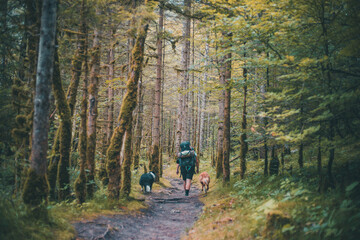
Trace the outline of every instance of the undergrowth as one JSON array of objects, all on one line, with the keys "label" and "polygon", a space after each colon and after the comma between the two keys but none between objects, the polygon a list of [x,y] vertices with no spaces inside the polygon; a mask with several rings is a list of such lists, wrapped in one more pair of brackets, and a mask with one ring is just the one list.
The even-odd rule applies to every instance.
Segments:
[{"label": "undergrowth", "polygon": [[[111,200],[107,198],[107,188],[103,186],[100,181],[96,180],[97,190],[93,198],[80,205],[75,199],[59,202],[49,202],[47,206],[48,214],[47,219],[39,219],[33,216],[31,209],[27,209],[21,200],[20,196],[16,197],[9,195],[9,191],[5,191],[4,189],[0,189],[1,196],[0,199],[0,239],[22,240],[24,239],[33,240],[47,240],[52,239],[63,240],[74,239],[76,234],[72,224],[73,222],[86,219],[89,220],[101,215],[124,214],[146,208],[144,197],[140,191],[140,187],[138,183],[140,176],[144,171],[141,169],[132,171],[132,192],[128,198],[121,198],[118,200]],[[168,181],[163,180],[158,184],[154,184],[154,190],[163,186],[169,186]],[[72,179],[76,179],[76,170],[72,169]]]},{"label": "undergrowth", "polygon": [[[318,192],[318,179],[314,166],[308,165],[302,170],[294,169],[293,173],[285,172],[277,176],[263,176],[262,161],[249,161],[246,179],[240,180],[238,175],[232,175],[231,182],[224,187],[221,179],[215,180],[215,173],[208,163],[203,161],[202,168],[210,173],[212,182],[209,194],[200,196],[204,204],[203,213],[190,232],[186,239],[310,239],[358,239],[360,232],[360,184],[358,180],[354,179],[345,186],[330,190],[322,194]],[[285,218],[286,222],[280,225],[272,226],[272,217],[275,215]]]}]

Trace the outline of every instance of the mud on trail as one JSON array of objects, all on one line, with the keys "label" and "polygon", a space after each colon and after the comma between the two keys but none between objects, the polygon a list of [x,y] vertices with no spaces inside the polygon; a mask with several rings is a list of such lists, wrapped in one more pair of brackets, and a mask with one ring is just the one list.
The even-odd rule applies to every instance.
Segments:
[{"label": "mud on trail", "polygon": [[145,200],[149,207],[139,212],[129,215],[122,215],[102,216],[92,220],[73,223],[77,233],[77,239],[91,240],[104,239],[155,239],[168,240],[179,239],[186,234],[186,231],[190,229],[202,210],[203,205],[199,200],[199,196],[200,190],[194,186],[191,187],[190,196],[184,196],[183,183],[182,179],[171,179],[172,188],[164,188],[156,192],[146,195]]}]

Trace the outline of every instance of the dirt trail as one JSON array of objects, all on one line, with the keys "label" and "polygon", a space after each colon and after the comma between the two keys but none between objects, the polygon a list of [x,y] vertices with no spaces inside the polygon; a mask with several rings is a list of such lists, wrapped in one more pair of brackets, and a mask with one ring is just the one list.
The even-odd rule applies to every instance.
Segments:
[{"label": "dirt trail", "polygon": [[202,209],[203,204],[198,199],[200,190],[194,186],[191,187],[190,196],[184,196],[183,183],[181,179],[171,179],[172,188],[161,189],[159,192],[154,192],[146,196],[146,201],[149,206],[149,208],[133,215],[125,215],[103,216],[97,218],[90,221],[78,222],[74,224],[76,230],[78,235],[76,239],[84,239],[88,240],[103,239],[156,239],[167,240],[180,239],[193,224],[196,220]]}]

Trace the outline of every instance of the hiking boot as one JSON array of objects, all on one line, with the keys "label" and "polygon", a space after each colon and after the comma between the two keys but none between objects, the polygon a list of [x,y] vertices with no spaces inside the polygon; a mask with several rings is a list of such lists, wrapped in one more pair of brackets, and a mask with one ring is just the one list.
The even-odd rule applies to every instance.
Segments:
[{"label": "hiking boot", "polygon": [[189,196],[189,190],[185,190],[185,196]]}]

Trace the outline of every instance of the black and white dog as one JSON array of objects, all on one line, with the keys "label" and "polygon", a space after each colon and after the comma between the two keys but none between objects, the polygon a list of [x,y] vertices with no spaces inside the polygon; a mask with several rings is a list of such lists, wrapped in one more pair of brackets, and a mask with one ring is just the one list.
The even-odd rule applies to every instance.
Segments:
[{"label": "black and white dog", "polygon": [[152,189],[153,182],[154,182],[156,177],[155,173],[151,171],[151,172],[143,174],[140,178],[139,185],[140,183],[143,192],[146,193],[150,193]]}]

